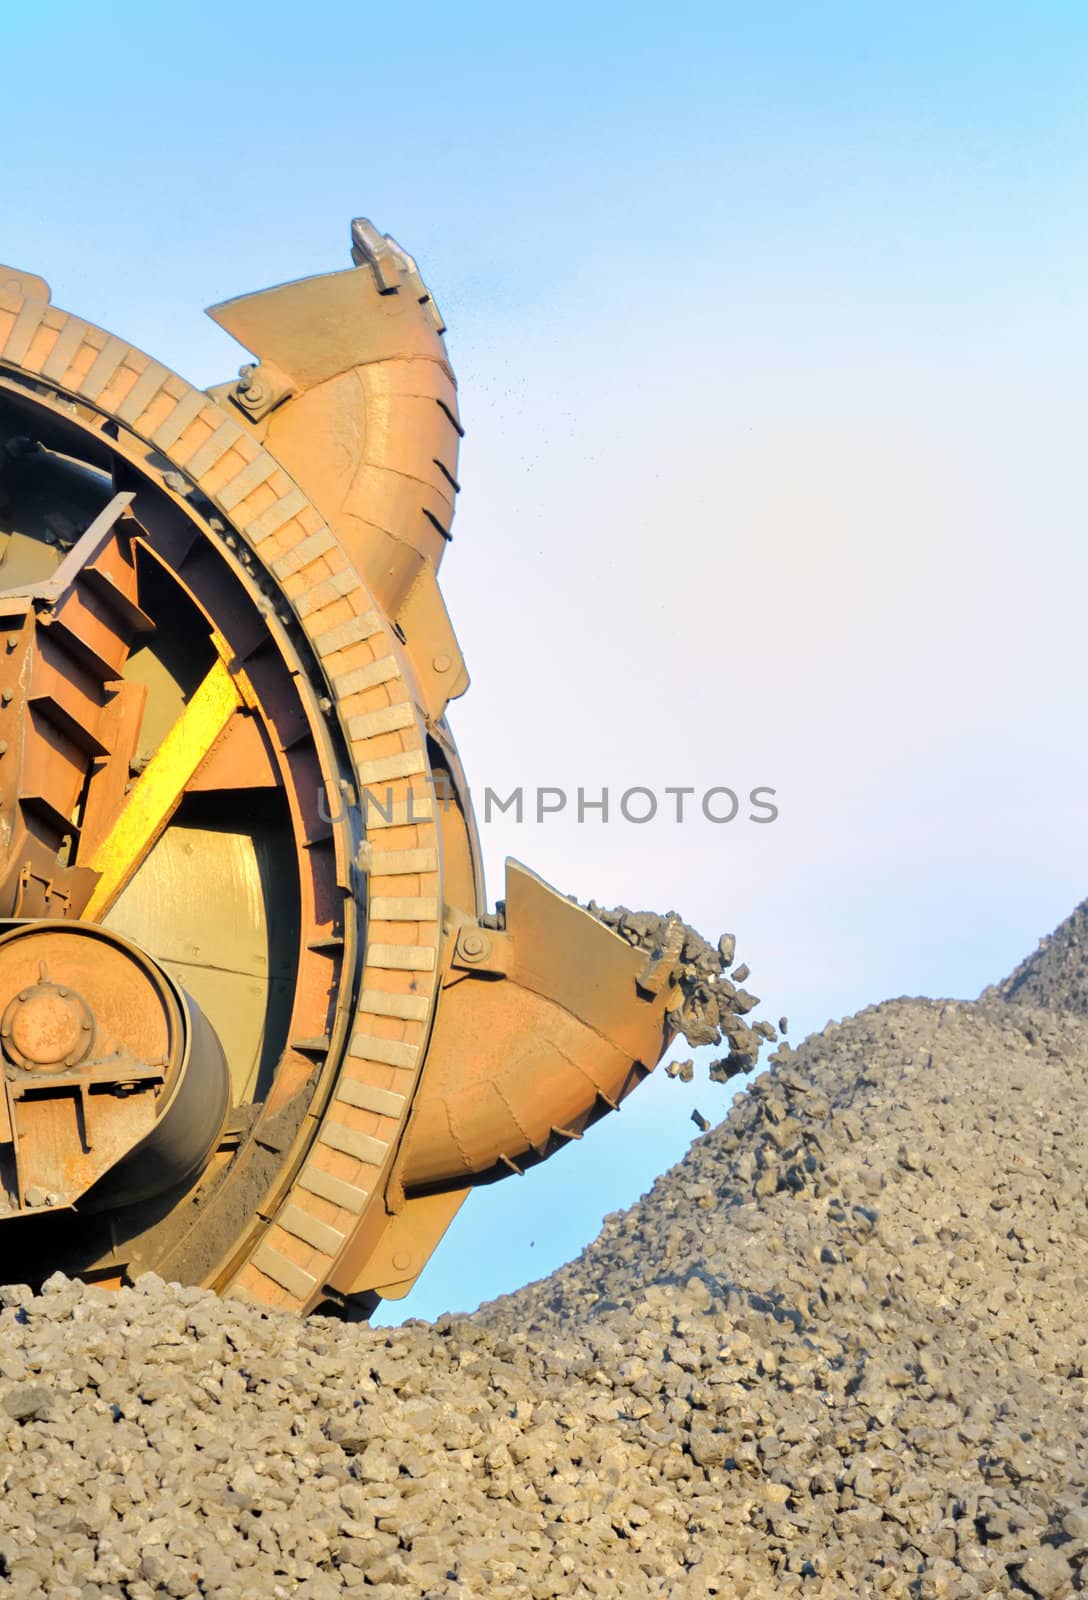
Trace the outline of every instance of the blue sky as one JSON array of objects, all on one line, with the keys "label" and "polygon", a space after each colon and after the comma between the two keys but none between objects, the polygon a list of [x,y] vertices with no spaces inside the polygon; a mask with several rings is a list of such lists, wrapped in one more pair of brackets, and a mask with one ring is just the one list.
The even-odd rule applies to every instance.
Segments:
[{"label": "blue sky", "polygon": [[[452,719],[475,786],[774,785],[783,811],[774,826],[495,824],[484,831],[492,895],[509,852],[582,897],[678,908],[712,934],[732,927],[771,1016],[789,1013],[794,1035],[894,993],[972,994],[1013,965],[1085,892],[1083,375],[1087,364],[1088,15],[1073,4],[616,6],[210,6],[41,4],[4,13],[6,155],[0,258],[48,276],[58,302],[129,337],[202,384],[230,375],[241,356],[199,307],[261,285],[346,264],[348,219],[365,213],[415,253],[446,317],[466,425],[462,504],[442,582],[475,682]],[[694,1091],[656,1080],[583,1143],[529,1177],[473,1197],[404,1313],[461,1307],[555,1266],[687,1147],[690,1109],[723,1114],[729,1094],[699,1080]]]}]

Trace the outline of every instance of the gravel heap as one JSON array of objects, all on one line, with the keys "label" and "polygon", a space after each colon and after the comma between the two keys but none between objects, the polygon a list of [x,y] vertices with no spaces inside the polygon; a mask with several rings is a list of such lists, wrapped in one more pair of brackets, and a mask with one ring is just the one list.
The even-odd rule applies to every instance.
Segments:
[{"label": "gravel heap", "polygon": [[1051,934],[1042,939],[1036,951],[1018,966],[1003,982],[984,991],[982,999],[1001,998],[1017,1003],[1071,1012],[1088,1017],[1088,902],[1084,902]]},{"label": "gravel heap", "polygon": [[778,1032],[766,1021],[750,1022],[749,1015],[761,1001],[741,986],[751,974],[745,963],[726,976],[735,958],[736,936],[725,932],[713,946],[673,910],[663,916],[652,912],[634,912],[623,906],[607,910],[591,902],[588,910],[629,943],[645,951],[650,958],[649,981],[654,968],[660,969],[661,980],[670,982],[666,1015],[674,1031],[693,1047],[728,1043],[727,1053],[709,1064],[710,1079],[721,1082],[754,1070],[764,1041],[776,1042]]},{"label": "gravel heap", "polygon": [[149,1278],[111,1297],[56,1277],[39,1294],[0,1291],[0,1552],[7,1593],[30,1596],[267,1596],[550,1600],[554,1596],[892,1597],[1065,1596],[1088,1589],[1085,1365],[1088,1294],[1088,1020],[1023,1004],[1018,1003],[893,1000],[786,1049],[687,1157],[569,1267],[475,1314],[384,1331],[268,1314]]}]

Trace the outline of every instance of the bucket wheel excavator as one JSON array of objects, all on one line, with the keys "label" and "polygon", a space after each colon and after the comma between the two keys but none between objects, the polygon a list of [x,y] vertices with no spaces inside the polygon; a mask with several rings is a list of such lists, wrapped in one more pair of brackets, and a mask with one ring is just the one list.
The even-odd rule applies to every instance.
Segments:
[{"label": "bucket wheel excavator", "polygon": [[641,949],[515,862],[507,863],[504,915],[487,914],[470,799],[445,712],[469,681],[437,581],[451,536],[461,427],[442,321],[411,257],[362,219],[352,225],[352,266],[222,303],[209,312],[249,356],[236,380],[203,392],[118,337],[55,307],[41,277],[0,266],[0,1211],[7,1281],[39,1282],[52,1271],[117,1285],[148,1271],[276,1307],[365,1315],[380,1298],[406,1294],[471,1187],[541,1160],[618,1103],[660,1058],[669,1040],[680,947]]}]

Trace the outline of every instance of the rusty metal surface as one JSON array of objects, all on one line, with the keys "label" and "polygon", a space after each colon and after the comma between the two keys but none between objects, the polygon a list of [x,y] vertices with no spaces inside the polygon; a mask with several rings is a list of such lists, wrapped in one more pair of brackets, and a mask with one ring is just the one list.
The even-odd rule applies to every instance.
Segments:
[{"label": "rusty metal surface", "polygon": [[236,1104],[263,1101],[279,1061],[280,1045],[289,1024],[296,979],[297,923],[291,896],[282,871],[282,833],[271,818],[244,831],[215,816],[176,822],[165,832],[108,914],[107,926],[140,944],[197,1002],[216,1030],[227,1056]]},{"label": "rusty metal surface", "polygon": [[[32,922],[11,924],[0,936],[0,996],[9,997],[0,1017],[0,1056],[9,1136],[0,1147],[7,1226],[31,1210],[77,1205],[127,1160],[129,1190],[139,1148],[154,1141],[155,1163],[144,1163],[140,1191],[167,1188],[208,1156],[226,1108],[226,1072],[216,1046],[192,1007],[154,964],[127,942],[85,923]],[[194,1120],[194,1089],[185,1081],[190,1074],[198,1080],[203,1108]]]},{"label": "rusty metal surface", "polygon": [[415,1102],[398,1176],[406,1191],[458,1186],[523,1170],[581,1134],[597,1117],[616,1106],[656,1064],[668,1040],[664,996],[652,996],[638,988],[646,957],[518,863],[507,862],[505,932],[464,926],[457,939],[428,1057],[427,1071]]},{"label": "rusty metal surface", "polygon": [[[203,394],[133,347],[55,308],[44,279],[0,269],[0,466],[15,486],[0,519],[0,564],[12,586],[0,607],[0,903],[9,913],[54,918],[58,943],[34,970],[0,938],[0,1042],[8,1051],[0,1129],[14,1198],[9,1271],[30,1275],[17,1241],[28,1188],[70,1205],[48,1267],[122,1278],[150,1269],[270,1305],[350,1309],[409,1289],[471,1185],[520,1169],[580,1134],[652,1069],[667,1042],[666,981],[647,986],[645,957],[521,866],[510,864],[505,929],[487,928],[479,847],[468,790],[444,713],[469,678],[436,578],[452,534],[461,426],[442,320],[413,259],[361,218],[352,225],[352,268],[226,301],[210,313],[250,354],[237,379]],[[161,996],[166,1040],[117,1017],[117,949],[130,949],[145,995]],[[103,1040],[121,1038],[131,1090],[104,1076]],[[77,957],[80,930],[112,952],[97,982]],[[150,1169],[166,1159],[172,1189],[147,1200]],[[15,952],[46,936],[11,935]]]},{"label": "rusty metal surface", "polygon": [[[14,1065],[30,1072],[52,1073],[75,1066],[90,1054],[95,1042],[95,1017],[82,995],[49,976],[47,962],[43,959],[39,964],[38,981],[16,992],[0,1017],[0,1036],[6,1056]],[[12,982],[10,973],[5,982]]]},{"label": "rusty metal surface", "polygon": [[124,666],[132,640],[152,627],[136,603],[136,576],[132,553],[131,493],[114,495],[49,575],[0,593],[0,744],[4,786],[0,794],[0,837],[6,846],[0,867],[0,910],[9,915],[79,915],[95,880],[78,858],[84,794],[92,765],[111,754],[103,740],[114,728],[109,712],[113,684]]}]

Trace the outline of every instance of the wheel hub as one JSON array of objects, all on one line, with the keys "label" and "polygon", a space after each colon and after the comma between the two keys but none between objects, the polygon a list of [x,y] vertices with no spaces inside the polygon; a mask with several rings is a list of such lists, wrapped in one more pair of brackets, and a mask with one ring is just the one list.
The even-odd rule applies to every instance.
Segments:
[{"label": "wheel hub", "polygon": [[0,1042],[7,1058],[16,1066],[32,1072],[51,1073],[74,1067],[91,1053],[95,1037],[94,1017],[84,998],[75,991],[50,981],[43,971],[38,983],[22,991],[9,1003],[0,1022]]}]

